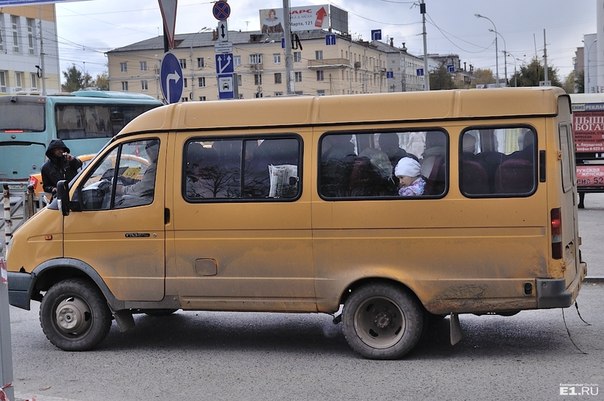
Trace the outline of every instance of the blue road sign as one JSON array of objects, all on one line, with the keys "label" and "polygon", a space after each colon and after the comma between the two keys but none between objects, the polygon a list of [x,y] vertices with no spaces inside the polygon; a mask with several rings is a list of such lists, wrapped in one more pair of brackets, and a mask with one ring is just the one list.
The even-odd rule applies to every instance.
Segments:
[{"label": "blue road sign", "polygon": [[417,69],[416,70],[416,75],[419,76],[424,76],[424,70],[423,68],[419,68]]},{"label": "blue road sign", "polygon": [[176,103],[180,101],[183,91],[183,84],[184,82],[182,70],[178,59],[172,53],[168,52],[164,54],[161,62],[160,79],[162,92],[164,97],[168,103]]},{"label": "blue road sign", "polygon": [[234,71],[234,59],[232,53],[224,53],[222,54],[215,54],[216,73],[219,75],[224,74],[232,74]]},{"label": "blue road sign", "polygon": [[326,45],[336,45],[336,35],[334,34],[327,34],[325,37]]},{"label": "blue road sign", "polygon": [[381,40],[382,38],[382,34],[381,29],[377,29],[375,30],[371,30],[371,40],[374,41]]},{"label": "blue road sign", "polygon": [[455,71],[455,69],[454,65],[447,65],[447,69],[449,73],[454,73]]},{"label": "blue road sign", "polygon": [[389,79],[393,79],[394,77],[394,72],[392,71],[387,71],[386,74],[386,78]]},{"label": "blue road sign", "polygon": [[234,99],[234,84],[235,86],[234,78],[234,74],[220,74],[217,76],[218,86],[218,91],[219,99]]},{"label": "blue road sign", "polygon": [[231,10],[229,5],[226,1],[222,0],[220,0],[215,3],[214,3],[212,12],[213,12],[214,17],[218,20],[226,20],[230,15]]}]

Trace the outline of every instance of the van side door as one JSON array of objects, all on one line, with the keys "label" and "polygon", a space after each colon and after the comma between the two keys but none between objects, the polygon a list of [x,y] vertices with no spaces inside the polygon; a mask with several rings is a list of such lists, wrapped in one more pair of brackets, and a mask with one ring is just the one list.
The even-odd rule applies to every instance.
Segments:
[{"label": "van side door", "polygon": [[251,132],[210,135],[205,133],[186,137],[186,133],[176,134],[175,153],[184,155],[175,157],[174,169],[182,172],[174,174],[173,209],[174,246],[169,246],[166,288],[167,295],[177,294],[184,308],[195,309],[289,311],[311,312],[316,310],[312,256],[310,204],[308,175],[301,170],[310,164],[310,152],[303,152],[304,141],[301,133],[271,133],[266,130],[256,136]]},{"label": "van side door", "polygon": [[100,275],[116,298],[125,301],[158,301],[164,297],[165,256],[164,194],[167,136],[155,136],[129,139],[107,148],[105,152],[93,161],[93,166],[77,181],[75,189],[71,190],[73,212],[64,218],[64,254],[66,258],[73,258],[90,266]]}]

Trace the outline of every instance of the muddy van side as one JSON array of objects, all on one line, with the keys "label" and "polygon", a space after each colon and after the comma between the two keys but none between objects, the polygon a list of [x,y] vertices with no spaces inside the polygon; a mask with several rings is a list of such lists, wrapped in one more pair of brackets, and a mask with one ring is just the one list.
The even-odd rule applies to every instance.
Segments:
[{"label": "muddy van side", "polygon": [[[61,197],[15,232],[8,255],[10,304],[29,310],[31,299],[41,302],[41,324],[50,342],[65,350],[87,350],[101,343],[114,319],[122,329],[134,324],[132,312],[169,314],[177,310],[248,311],[336,314],[343,304],[341,319],[346,339],[354,350],[366,358],[389,359],[404,357],[419,341],[426,315],[450,315],[454,330],[459,313],[515,313],[522,310],[567,307],[573,304],[586,273],[586,264],[580,259],[570,102],[564,92],[555,88],[453,91],[185,103],[157,108],[127,125],[71,184],[60,189]],[[145,163],[129,165],[132,155],[145,159]]]}]

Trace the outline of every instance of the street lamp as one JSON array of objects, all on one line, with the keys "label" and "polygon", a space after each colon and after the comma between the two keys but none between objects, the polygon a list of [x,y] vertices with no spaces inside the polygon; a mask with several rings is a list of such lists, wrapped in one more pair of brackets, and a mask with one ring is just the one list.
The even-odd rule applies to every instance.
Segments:
[{"label": "street lamp", "polygon": [[[498,59],[498,45],[497,34],[495,34],[495,43],[496,63],[496,86],[499,87],[499,80]],[[489,18],[480,14],[476,13],[474,17],[481,18],[488,20],[493,26],[494,32],[498,32],[496,26],[493,21]]]},{"label": "street lamp", "polygon": [[504,48],[503,52],[504,56],[504,83],[507,84],[507,47],[505,39],[502,34],[495,30],[491,29],[488,30],[492,32],[501,37],[504,43]]}]

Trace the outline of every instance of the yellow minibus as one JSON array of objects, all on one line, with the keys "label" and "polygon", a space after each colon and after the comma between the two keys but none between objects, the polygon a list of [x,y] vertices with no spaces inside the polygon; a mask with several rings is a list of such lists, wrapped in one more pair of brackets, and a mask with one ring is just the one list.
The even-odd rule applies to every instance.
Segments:
[{"label": "yellow minibus", "polygon": [[[121,331],[134,325],[133,313],[169,314],[179,310],[281,312],[333,314],[351,348],[365,358],[400,359],[416,346],[428,317],[450,315],[453,341],[460,337],[458,314],[512,314],[522,310],[568,307],[574,303],[586,273],[586,263],[581,260],[570,99],[559,88],[504,88],[488,90],[464,90],[180,103],[154,109],[135,119],[113,138],[72,182],[60,184],[59,197],[15,232],[7,255],[10,303],[29,310],[31,300],[40,301],[40,318],[44,333],[52,343],[63,350],[88,350],[100,344],[115,319]],[[127,162],[134,154],[147,160],[136,168]]]}]

